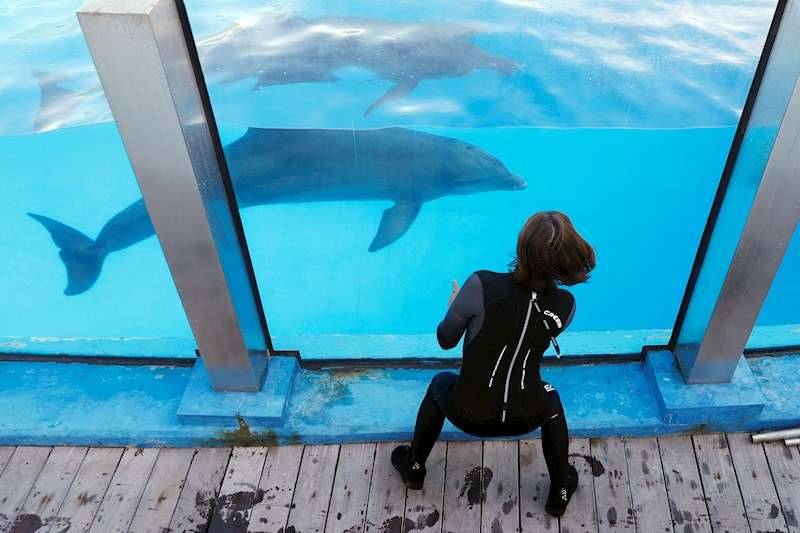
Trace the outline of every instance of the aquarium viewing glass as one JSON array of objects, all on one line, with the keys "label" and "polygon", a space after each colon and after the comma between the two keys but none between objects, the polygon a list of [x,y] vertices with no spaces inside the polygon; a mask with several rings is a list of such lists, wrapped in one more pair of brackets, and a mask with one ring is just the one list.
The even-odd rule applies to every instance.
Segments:
[{"label": "aquarium viewing glass", "polygon": [[401,2],[331,1],[238,2],[223,13],[208,2],[186,3],[225,150],[275,347],[300,350],[304,358],[447,356],[437,345],[434,331],[446,308],[451,278],[463,282],[475,269],[505,270],[513,257],[518,230],[529,216],[540,210],[563,210],[596,249],[599,262],[589,284],[573,288],[578,302],[576,319],[560,344],[570,354],[635,353],[645,344],[666,344],[775,7],[775,2],[611,2],[598,5],[585,2],[546,3],[530,0]]},{"label": "aquarium viewing glass", "polygon": [[[517,234],[527,217],[541,210],[563,210],[597,251],[597,266],[589,283],[573,288],[578,307],[574,322],[560,343],[565,354],[638,354],[643,345],[667,344],[730,145],[775,8],[775,1],[613,1],[599,4],[576,0],[555,3],[532,0],[370,2],[358,0],[256,2],[252,0],[185,1],[234,187],[252,260],[275,348],[299,351],[304,358],[358,358],[457,357],[438,348],[434,332],[446,309],[452,278],[462,282],[476,269],[506,270],[513,258]],[[191,333],[74,14],[81,0],[51,0],[45,9],[17,1],[0,8],[0,102],[0,156],[4,163],[0,223],[10,230],[0,242],[0,295],[0,352],[124,355],[195,355]],[[791,245],[758,325],[796,325],[797,245]]]}]

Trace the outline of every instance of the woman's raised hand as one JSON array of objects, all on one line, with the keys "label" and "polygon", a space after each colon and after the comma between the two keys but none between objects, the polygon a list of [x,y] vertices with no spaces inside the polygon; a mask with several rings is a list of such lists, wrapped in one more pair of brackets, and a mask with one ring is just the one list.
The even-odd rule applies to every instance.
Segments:
[{"label": "woman's raised hand", "polygon": [[457,295],[459,291],[459,285],[457,281],[458,280],[452,279],[451,282],[452,287],[450,296],[449,297],[448,307],[451,306]]}]

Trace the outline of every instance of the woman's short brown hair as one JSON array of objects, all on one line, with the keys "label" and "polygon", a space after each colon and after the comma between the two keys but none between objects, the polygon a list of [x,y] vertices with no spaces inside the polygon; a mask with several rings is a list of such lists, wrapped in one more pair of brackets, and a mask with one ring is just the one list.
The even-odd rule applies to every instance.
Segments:
[{"label": "woman's short brown hair", "polygon": [[549,211],[535,214],[527,220],[519,235],[517,246],[517,256],[512,263],[512,277],[515,282],[533,290],[541,291],[559,284],[572,285],[587,281],[590,273],[595,267],[595,253],[592,247],[580,236],[567,216],[557,211]]}]

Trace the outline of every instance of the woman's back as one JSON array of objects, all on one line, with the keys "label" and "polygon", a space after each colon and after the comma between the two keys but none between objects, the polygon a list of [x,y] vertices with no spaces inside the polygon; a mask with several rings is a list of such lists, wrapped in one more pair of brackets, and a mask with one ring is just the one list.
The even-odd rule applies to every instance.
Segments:
[{"label": "woman's back", "polygon": [[542,357],[550,342],[566,328],[574,311],[574,298],[567,290],[553,288],[539,292],[526,289],[513,281],[511,274],[480,271],[472,275],[463,287],[439,329],[439,338],[445,347],[457,340],[466,329],[462,366],[454,395],[454,408],[476,425],[489,425],[506,424],[511,428],[537,425],[541,418],[548,415],[548,404],[544,401],[539,369]]}]

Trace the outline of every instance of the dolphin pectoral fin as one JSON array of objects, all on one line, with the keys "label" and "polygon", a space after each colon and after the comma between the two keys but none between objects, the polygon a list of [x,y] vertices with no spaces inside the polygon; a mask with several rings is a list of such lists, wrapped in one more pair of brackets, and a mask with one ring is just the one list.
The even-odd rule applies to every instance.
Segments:
[{"label": "dolphin pectoral fin", "polygon": [[68,295],[76,295],[84,292],[94,285],[100,273],[105,254],[98,250],[93,240],[77,230],[50,218],[32,213],[27,213],[30,217],[42,224],[49,233],[53,241],[60,250],[59,254],[66,268],[68,284],[63,294]]},{"label": "dolphin pectoral fin", "polygon": [[415,202],[398,202],[392,207],[384,211],[377,233],[372,242],[369,248],[369,252],[375,252],[387,246],[402,237],[416,218],[420,210],[420,204]]},{"label": "dolphin pectoral fin", "polygon": [[399,84],[391,88],[381,97],[370,105],[368,109],[364,112],[364,117],[368,116],[373,111],[377,108],[390,101],[404,97],[410,94],[415,89],[419,82],[415,81],[410,81]]}]

